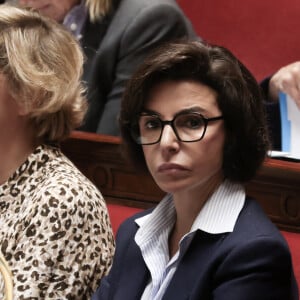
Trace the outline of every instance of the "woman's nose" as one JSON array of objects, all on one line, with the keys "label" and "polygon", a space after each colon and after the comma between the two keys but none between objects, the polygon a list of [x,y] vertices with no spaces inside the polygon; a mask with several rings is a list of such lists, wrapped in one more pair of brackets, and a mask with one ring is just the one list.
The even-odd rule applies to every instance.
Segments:
[{"label": "woman's nose", "polygon": [[160,144],[162,147],[171,148],[178,147],[179,141],[171,125],[167,124],[168,125],[165,125],[162,131],[162,135],[161,137]]}]

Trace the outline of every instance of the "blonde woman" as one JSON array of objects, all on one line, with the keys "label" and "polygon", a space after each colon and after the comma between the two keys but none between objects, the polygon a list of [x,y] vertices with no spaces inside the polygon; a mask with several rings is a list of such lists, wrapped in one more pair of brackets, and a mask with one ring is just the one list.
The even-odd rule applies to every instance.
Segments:
[{"label": "blonde woman", "polygon": [[68,136],[71,130],[80,125],[85,111],[84,91],[80,80],[82,71],[83,57],[80,47],[74,37],[59,24],[36,13],[4,5],[0,5],[0,150],[0,248],[12,272],[14,283],[14,299],[87,299],[95,288],[100,279],[109,269],[114,251],[114,242],[106,206],[101,194],[89,180],[63,155],[58,146],[59,142]]},{"label": "blonde woman", "polygon": [[85,70],[83,78],[88,84],[89,111],[81,129],[104,134],[119,135],[117,119],[120,107],[120,102],[124,89],[125,84],[135,69],[158,45],[171,40],[183,38],[194,38],[195,34],[190,23],[174,0],[64,0],[18,0],[21,5],[35,8],[43,14],[63,24],[79,39],[85,53],[86,58]]}]

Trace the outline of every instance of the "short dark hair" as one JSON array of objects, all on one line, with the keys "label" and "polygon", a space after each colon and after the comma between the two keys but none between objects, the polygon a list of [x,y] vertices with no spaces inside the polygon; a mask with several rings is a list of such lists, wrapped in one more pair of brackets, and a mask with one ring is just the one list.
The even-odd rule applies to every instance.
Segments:
[{"label": "short dark hair", "polygon": [[237,182],[244,182],[252,179],[263,162],[269,147],[269,142],[262,96],[260,87],[254,77],[242,63],[226,48],[197,41],[185,41],[166,44],[153,53],[138,69],[129,81],[122,102],[119,123],[125,152],[135,167],[143,170],[147,169],[142,147],[136,144],[130,133],[130,124],[136,122],[145,105],[151,91],[155,86],[164,81],[181,81],[190,80],[201,83],[217,92],[217,102],[223,116],[226,135],[223,156],[223,171],[225,178]]}]

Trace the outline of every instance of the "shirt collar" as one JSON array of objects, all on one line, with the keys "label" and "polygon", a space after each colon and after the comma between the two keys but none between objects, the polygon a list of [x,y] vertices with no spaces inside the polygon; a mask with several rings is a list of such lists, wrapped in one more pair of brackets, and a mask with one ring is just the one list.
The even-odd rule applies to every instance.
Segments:
[{"label": "shirt collar", "polygon": [[79,40],[81,39],[82,35],[83,28],[88,15],[84,0],[82,0],[80,3],[72,8],[65,17],[63,23],[64,26]]},{"label": "shirt collar", "polygon": [[218,234],[228,232],[232,232],[233,230],[239,215],[244,205],[246,196],[244,188],[241,184],[233,183],[227,180],[225,180],[207,201],[193,223],[191,231],[199,229],[208,233],[214,234]]},{"label": "shirt collar", "polygon": [[[211,234],[216,234],[228,232],[232,232],[238,218],[239,214],[243,207],[245,202],[245,191],[242,185],[225,180],[212,195],[207,201],[199,213],[194,222],[190,231],[191,232],[198,230],[198,229]],[[171,229],[175,221],[176,214],[174,204],[172,200],[172,195],[168,194],[163,199],[151,213],[135,220],[139,227],[140,227],[136,235],[136,239],[142,239],[145,241],[155,236],[159,235],[159,232],[165,231],[166,228]]]},{"label": "shirt collar", "polygon": [[140,227],[136,235],[136,238],[141,239],[145,242],[153,237],[159,235],[163,231],[167,230],[173,226],[175,219],[176,213],[173,201],[171,194],[167,194],[151,213],[147,215],[137,219],[135,221],[138,225]]}]

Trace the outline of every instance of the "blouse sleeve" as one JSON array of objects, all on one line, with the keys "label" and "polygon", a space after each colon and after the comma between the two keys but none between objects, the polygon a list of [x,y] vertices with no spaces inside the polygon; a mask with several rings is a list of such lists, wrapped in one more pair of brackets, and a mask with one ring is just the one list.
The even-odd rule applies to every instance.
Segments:
[{"label": "blouse sleeve", "polygon": [[16,299],[88,299],[99,283],[101,279],[109,270],[114,252],[114,241],[106,205],[101,195],[88,180],[76,186],[70,182],[61,182],[48,186],[40,191],[27,212],[24,230],[20,234],[15,255],[18,262],[13,270],[14,276],[14,287]]}]

